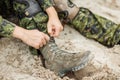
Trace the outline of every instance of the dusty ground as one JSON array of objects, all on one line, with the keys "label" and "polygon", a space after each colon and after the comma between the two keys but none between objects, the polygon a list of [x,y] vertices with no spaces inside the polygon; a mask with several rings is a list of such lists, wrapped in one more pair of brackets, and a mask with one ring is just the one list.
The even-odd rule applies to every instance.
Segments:
[{"label": "dusty ground", "polygon": [[[92,62],[85,68],[74,73],[72,73],[68,74],[68,77],[66,76],[62,79],[55,75],[54,72],[44,68],[42,64],[41,60],[38,56],[34,56],[30,54],[29,47],[23,43],[19,40],[15,39],[11,38],[13,39],[4,38],[0,40],[0,80],[69,80],[75,78],[73,79],[80,80],[120,80],[120,61],[119,63],[120,57],[120,45],[117,45],[112,48],[108,48],[92,40],[87,39],[78,33],[78,32],[67,26],[66,27],[62,33],[61,33],[60,37],[56,38],[57,43],[61,49],[66,50],[72,52],[77,52],[83,50],[87,50],[91,51],[91,53],[95,55],[95,56]],[[117,23],[120,23],[120,0],[76,0],[72,0],[78,5],[88,8],[95,13],[105,17]]]}]

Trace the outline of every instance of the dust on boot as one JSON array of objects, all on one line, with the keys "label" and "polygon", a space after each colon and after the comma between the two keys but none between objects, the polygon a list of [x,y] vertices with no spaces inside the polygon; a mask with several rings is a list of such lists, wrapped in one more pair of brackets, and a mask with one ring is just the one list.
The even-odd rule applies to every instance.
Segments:
[{"label": "dust on boot", "polygon": [[40,50],[42,54],[45,59],[45,64],[46,68],[47,68],[55,72],[61,77],[63,77],[67,72],[72,71],[77,71],[83,68],[92,60],[93,56],[89,51],[83,52],[74,53],[70,53],[66,51],[62,50],[59,49],[55,42],[54,38],[51,38],[49,42],[42,48]]}]

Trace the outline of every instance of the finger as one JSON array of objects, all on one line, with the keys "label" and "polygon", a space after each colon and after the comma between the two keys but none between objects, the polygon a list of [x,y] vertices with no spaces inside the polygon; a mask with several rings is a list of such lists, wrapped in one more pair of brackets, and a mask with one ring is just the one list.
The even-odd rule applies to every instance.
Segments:
[{"label": "finger", "polygon": [[48,41],[50,40],[50,38],[47,34],[43,33],[41,34],[43,35],[45,40]]},{"label": "finger", "polygon": [[41,41],[44,46],[46,43],[45,35],[42,33],[41,37]]},{"label": "finger", "polygon": [[50,35],[54,37],[56,33],[56,28],[54,27],[52,28],[52,32],[53,33]]},{"label": "finger", "polygon": [[45,35],[45,40],[48,41],[50,40],[50,38],[47,34],[43,34]]},{"label": "finger", "polygon": [[43,44],[41,42],[39,45],[39,48],[43,47]]},{"label": "finger", "polygon": [[36,43],[33,43],[32,46],[33,47],[36,49],[39,49],[39,45],[36,41]]},{"label": "finger", "polygon": [[48,33],[51,37],[52,33],[52,29],[51,26],[48,25],[47,31],[48,29]]},{"label": "finger", "polygon": [[61,26],[61,30],[59,31],[63,31],[63,26]]},{"label": "finger", "polygon": [[42,37],[39,41],[39,48],[42,47],[43,47],[44,43],[42,39]]}]

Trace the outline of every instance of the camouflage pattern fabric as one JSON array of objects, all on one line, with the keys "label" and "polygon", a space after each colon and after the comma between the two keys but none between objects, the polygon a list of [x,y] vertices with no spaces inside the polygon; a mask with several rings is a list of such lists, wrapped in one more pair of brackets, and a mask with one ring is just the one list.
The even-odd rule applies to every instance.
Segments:
[{"label": "camouflage pattern fabric", "polygon": [[40,4],[44,11],[48,8],[54,5],[52,4],[51,0],[37,0]]},{"label": "camouflage pattern fabric", "polygon": [[29,30],[34,29],[38,29],[43,32],[47,33],[46,29],[47,31],[47,22],[48,18],[46,14],[42,12],[41,12],[39,13],[33,17],[30,18],[26,17],[22,18],[20,21],[20,26],[24,26],[22,27],[25,28]]},{"label": "camouflage pattern fabric", "polygon": [[[21,18],[20,19],[20,26],[26,29],[30,29],[28,30],[34,29],[38,29],[43,32],[47,33],[46,29],[47,31],[47,27],[46,24],[47,26],[48,17],[46,13],[42,11],[40,12],[35,15],[31,17],[25,17],[25,16]],[[18,3],[14,3],[14,8],[19,16],[22,16],[24,13],[25,8],[26,10],[26,6],[24,4]]]},{"label": "camouflage pattern fabric", "polygon": [[16,25],[4,19],[0,16],[0,36],[7,37],[11,37],[15,26]]},{"label": "camouflage pattern fabric", "polygon": [[92,13],[92,12],[85,8],[82,8],[82,6],[79,10],[78,14],[76,16],[71,22],[71,23],[75,29],[81,33],[83,35],[88,38],[93,39],[107,46],[112,46],[116,44],[120,41],[120,26],[119,24],[115,24],[115,23],[107,19]]}]

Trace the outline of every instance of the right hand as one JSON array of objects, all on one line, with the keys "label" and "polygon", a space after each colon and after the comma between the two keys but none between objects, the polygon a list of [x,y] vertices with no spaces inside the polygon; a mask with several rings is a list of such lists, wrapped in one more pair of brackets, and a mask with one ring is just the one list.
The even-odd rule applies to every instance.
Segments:
[{"label": "right hand", "polygon": [[47,24],[47,28],[49,35],[55,37],[59,36],[60,32],[63,30],[63,27],[58,17],[58,15],[54,7],[50,7],[46,9],[47,15],[48,13],[49,19]]},{"label": "right hand", "polygon": [[27,30],[17,26],[14,31],[13,33],[13,37],[19,38],[20,39],[25,43],[30,46],[35,47],[33,48],[39,49],[39,48],[44,46],[45,44],[46,46],[47,40],[48,42],[50,38],[49,37],[49,36],[44,33],[37,30],[38,29],[34,30]]}]

